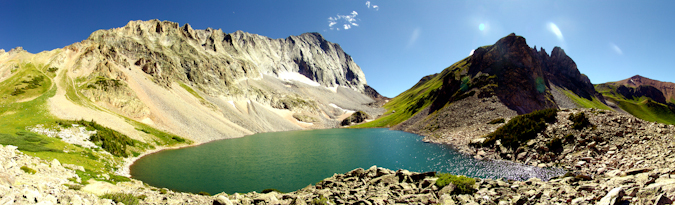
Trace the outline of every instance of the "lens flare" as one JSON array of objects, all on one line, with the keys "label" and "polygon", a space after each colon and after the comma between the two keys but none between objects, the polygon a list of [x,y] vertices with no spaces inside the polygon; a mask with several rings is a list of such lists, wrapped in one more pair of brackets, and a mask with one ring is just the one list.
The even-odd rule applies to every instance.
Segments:
[{"label": "lens flare", "polygon": [[478,27],[480,31],[483,31],[485,28],[485,26],[482,22],[481,25],[480,23]]},{"label": "lens flare", "polygon": [[553,32],[560,41],[563,41],[564,39],[563,35],[561,31],[557,25],[553,23],[549,23],[549,25],[548,25],[551,32]]}]

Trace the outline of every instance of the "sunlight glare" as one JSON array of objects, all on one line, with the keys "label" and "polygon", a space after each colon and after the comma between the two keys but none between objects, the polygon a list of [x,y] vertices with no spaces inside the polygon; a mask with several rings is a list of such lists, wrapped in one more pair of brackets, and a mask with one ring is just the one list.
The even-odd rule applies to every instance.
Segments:
[{"label": "sunlight glare", "polygon": [[485,25],[482,23],[478,25],[480,26],[478,27],[480,31],[483,31],[485,29]]},{"label": "sunlight glare", "polygon": [[564,40],[563,35],[561,31],[557,25],[551,22],[549,24],[549,28],[556,36],[560,41],[562,41]]}]

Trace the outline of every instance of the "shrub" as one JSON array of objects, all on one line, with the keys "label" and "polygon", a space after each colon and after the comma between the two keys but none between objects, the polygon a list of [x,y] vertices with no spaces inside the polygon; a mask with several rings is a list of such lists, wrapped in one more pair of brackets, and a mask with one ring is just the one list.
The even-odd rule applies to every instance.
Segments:
[{"label": "shrub", "polygon": [[438,174],[437,175],[438,179],[436,180],[436,184],[439,188],[440,189],[444,187],[449,184],[452,184],[456,186],[456,188],[453,192],[453,193],[460,194],[472,194],[476,191],[473,187],[475,183],[475,179],[464,176],[458,176],[446,173],[440,173]]},{"label": "shrub", "polygon": [[584,112],[581,112],[577,114],[576,115],[572,113],[569,115],[568,119],[573,122],[572,128],[577,130],[581,130],[586,127],[591,125],[590,121],[589,121]]},{"label": "shrub", "polygon": [[203,191],[201,191],[197,193],[198,195],[207,196],[211,196],[211,194],[207,192]]},{"label": "shrub", "polygon": [[316,198],[313,199],[312,202],[313,205],[327,205],[328,203],[328,199],[322,195],[320,197]]},{"label": "shrub", "polygon": [[37,171],[33,169],[26,166],[23,166],[19,168],[26,173],[33,174],[35,174]]},{"label": "shrub", "polygon": [[557,113],[557,109],[545,109],[543,110],[535,111],[531,113],[517,116],[501,127],[494,132],[489,134],[485,137],[486,139],[480,146],[489,146],[494,144],[499,139],[503,145],[510,147],[514,149],[529,140],[535,138],[538,133],[546,129],[546,122],[553,123],[556,119]]},{"label": "shrub", "polygon": [[270,189],[265,189],[260,192],[263,193],[269,193],[271,192],[284,193],[278,190],[273,188],[268,188]]},{"label": "shrub", "polygon": [[563,149],[563,144],[561,139],[557,137],[554,137],[551,141],[547,142],[547,146],[550,150],[555,151],[562,151]]},{"label": "shrub", "polygon": [[72,190],[81,190],[81,189],[83,186],[79,184],[64,184],[64,186],[65,186]]},{"label": "shrub", "polygon": [[116,175],[111,175],[110,177],[110,181],[115,182],[127,182],[132,181],[127,177]]},{"label": "shrub", "polygon": [[505,121],[505,119],[503,118],[497,118],[499,119],[495,119],[487,123],[490,124],[497,124],[504,123]]},{"label": "shrub", "polygon": [[160,190],[160,194],[167,194],[168,193],[168,189],[164,188],[163,188],[161,189]]},{"label": "shrub", "polygon": [[575,140],[575,136],[572,134],[567,134],[565,137],[565,142],[573,142]]},{"label": "shrub", "polygon": [[51,67],[47,69],[48,72],[52,72],[52,73],[57,71],[59,69],[55,67]]},{"label": "shrub", "polygon": [[117,203],[123,203],[126,205],[134,205],[139,204],[139,199],[134,196],[133,194],[127,193],[107,193],[99,197],[101,198],[110,199]]}]

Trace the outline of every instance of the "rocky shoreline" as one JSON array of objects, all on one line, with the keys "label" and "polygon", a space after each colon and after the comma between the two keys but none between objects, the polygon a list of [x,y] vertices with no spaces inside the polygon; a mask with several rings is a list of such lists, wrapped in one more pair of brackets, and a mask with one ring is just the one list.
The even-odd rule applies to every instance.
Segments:
[{"label": "rocky shoreline", "polygon": [[[487,160],[507,160],[542,167],[561,167],[571,171],[566,175],[547,181],[534,178],[523,181],[495,179],[475,179],[472,193],[459,193],[454,185],[437,186],[435,173],[420,173],[372,167],[366,170],[359,168],[344,174],[336,174],[318,183],[290,193],[251,193],[229,195],[225,193],[209,196],[176,192],[165,189],[153,187],[133,179],[129,182],[119,182],[115,185],[99,181],[81,188],[73,180],[80,179],[74,171],[82,168],[59,163],[56,159],[50,162],[23,154],[12,146],[0,146],[0,204],[120,204],[108,199],[99,198],[100,192],[132,194],[140,204],[435,204],[662,204],[669,204],[675,197],[675,156],[674,126],[648,122],[621,113],[588,109],[559,110],[558,121],[549,125],[547,129],[523,148],[514,151],[500,146],[477,148],[460,144],[462,150],[472,150],[475,157]],[[576,130],[570,128],[569,113],[585,112],[594,127]],[[572,133],[575,139],[567,137],[562,151],[546,150],[549,140]],[[22,170],[23,165],[36,171],[32,174]]]}]

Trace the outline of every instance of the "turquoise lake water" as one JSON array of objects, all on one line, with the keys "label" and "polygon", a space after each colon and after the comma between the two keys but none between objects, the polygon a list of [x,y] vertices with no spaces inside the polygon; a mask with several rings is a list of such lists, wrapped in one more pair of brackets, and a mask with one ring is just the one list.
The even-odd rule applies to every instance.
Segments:
[{"label": "turquoise lake water", "polygon": [[460,154],[447,145],[421,142],[423,137],[415,134],[385,129],[328,129],[324,130],[294,131],[257,134],[240,138],[216,141],[196,146],[173,150],[167,150],[145,156],[134,163],[131,167],[132,177],[157,187],[163,187],[178,191],[197,193],[203,191],[213,194],[224,192],[231,194],[236,192],[243,193],[271,188],[286,192],[294,191],[316,183],[337,173],[344,173],[359,167],[366,169],[374,165],[394,170],[403,169],[418,172],[436,171],[485,178],[526,179],[532,177],[546,179],[566,173],[562,170],[549,170],[507,162],[489,161],[479,161],[469,156]]}]

